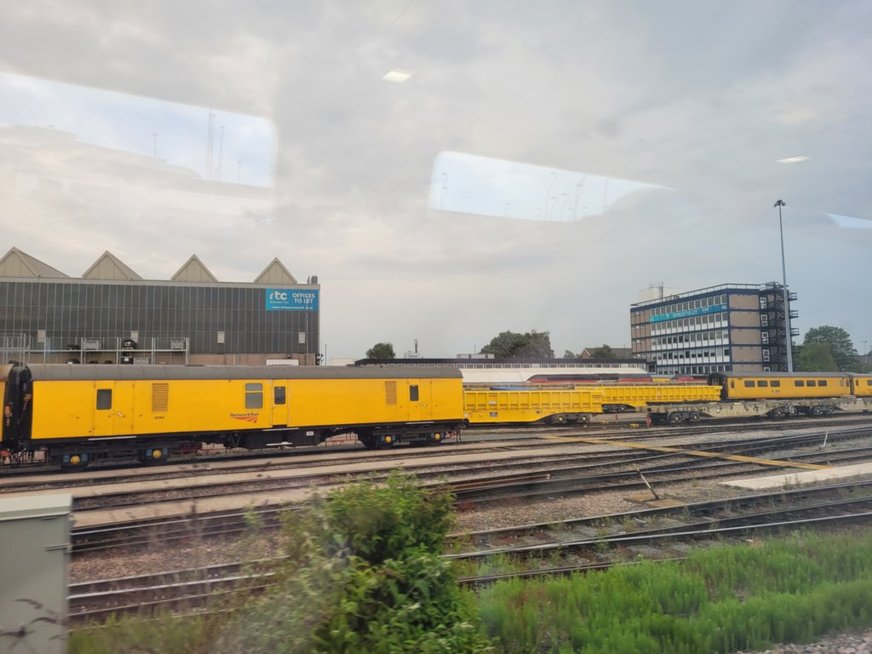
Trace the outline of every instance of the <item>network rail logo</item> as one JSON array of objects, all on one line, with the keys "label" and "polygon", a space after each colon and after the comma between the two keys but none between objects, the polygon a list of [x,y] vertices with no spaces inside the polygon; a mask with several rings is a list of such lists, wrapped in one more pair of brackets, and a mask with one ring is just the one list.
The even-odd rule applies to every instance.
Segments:
[{"label": "network rail logo", "polygon": [[311,290],[279,289],[270,288],[265,290],[265,307],[267,311],[278,310],[317,311],[319,300],[319,290]]}]

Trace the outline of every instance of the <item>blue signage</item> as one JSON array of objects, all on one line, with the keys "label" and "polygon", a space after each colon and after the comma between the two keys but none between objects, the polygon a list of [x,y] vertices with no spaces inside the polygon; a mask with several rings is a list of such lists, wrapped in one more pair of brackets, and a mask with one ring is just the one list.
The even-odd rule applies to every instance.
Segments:
[{"label": "blue signage", "polygon": [[265,307],[266,311],[279,310],[317,311],[319,302],[319,290],[282,289],[276,288],[269,288],[265,290]]},{"label": "blue signage", "polygon": [[727,304],[720,304],[711,306],[663,314],[651,316],[649,321],[653,323],[671,320],[723,312],[727,310]]}]

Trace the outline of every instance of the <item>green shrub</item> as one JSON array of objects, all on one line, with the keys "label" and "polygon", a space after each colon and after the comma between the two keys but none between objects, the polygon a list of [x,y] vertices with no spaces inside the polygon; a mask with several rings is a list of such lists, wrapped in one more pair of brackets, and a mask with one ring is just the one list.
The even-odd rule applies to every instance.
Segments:
[{"label": "green shrub", "polygon": [[359,483],[347,487],[325,500],[316,500],[308,510],[286,513],[282,536],[288,560],[275,570],[276,584],[260,594],[239,598],[235,604],[211,606],[213,613],[194,618],[160,617],[156,620],[124,619],[100,629],[75,634],[69,650],[75,654],[101,654],[113,652],[200,654],[208,652],[241,652],[247,654],[272,654],[312,652],[373,653],[421,652],[427,654],[490,651],[490,641],[481,633],[471,596],[460,592],[448,562],[441,557],[442,546],[452,520],[452,497],[444,492],[426,492],[414,479],[395,473],[384,484]]}]

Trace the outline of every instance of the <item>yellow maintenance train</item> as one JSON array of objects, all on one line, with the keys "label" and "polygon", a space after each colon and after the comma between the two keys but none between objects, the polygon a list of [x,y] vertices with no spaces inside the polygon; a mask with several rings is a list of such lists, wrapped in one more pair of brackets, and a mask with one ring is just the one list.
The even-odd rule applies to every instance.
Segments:
[{"label": "yellow maintenance train", "polygon": [[424,368],[230,367],[63,365],[38,365],[7,365],[0,370],[3,398],[2,448],[12,453],[44,448],[49,463],[66,467],[84,466],[94,459],[121,453],[134,453],[143,462],[161,461],[182,444],[221,443],[229,447],[260,448],[278,444],[314,445],[338,433],[354,432],[368,448],[391,444],[396,441],[437,442],[463,425],[462,382],[460,372],[452,368]]},{"label": "yellow maintenance train", "polygon": [[402,442],[438,443],[464,426],[536,423],[586,423],[594,414],[643,410],[657,423],[693,422],[702,418],[817,416],[850,411],[872,411],[872,375],[841,373],[717,373],[698,383],[601,383],[562,387],[523,386],[508,388],[466,385],[457,369],[445,367],[303,367],[39,365],[0,365],[0,395],[4,399],[0,448],[13,456],[42,449],[49,463],[67,468],[83,467],[96,459],[124,454],[137,456],[143,462],[163,462],[173,450],[194,449],[207,442],[252,449],[281,445],[315,445],[336,434],[354,433],[366,447],[375,448]]}]

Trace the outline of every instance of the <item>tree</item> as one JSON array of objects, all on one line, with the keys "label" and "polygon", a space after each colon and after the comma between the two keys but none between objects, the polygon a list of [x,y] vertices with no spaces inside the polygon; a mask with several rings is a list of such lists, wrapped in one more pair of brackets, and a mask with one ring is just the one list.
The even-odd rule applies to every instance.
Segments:
[{"label": "tree", "polygon": [[381,342],[376,344],[366,352],[366,357],[370,359],[395,359],[395,354],[392,343]]},{"label": "tree", "polygon": [[804,338],[803,347],[807,345],[818,344],[828,345],[833,359],[839,371],[856,371],[859,366],[858,355],[848,334],[843,328],[825,325],[808,330]]},{"label": "tree", "polygon": [[796,371],[818,372],[823,371],[838,371],[838,367],[834,359],[829,345],[822,343],[811,343],[800,346],[796,358]]},{"label": "tree", "polygon": [[497,358],[553,358],[554,354],[550,342],[549,332],[538,332],[534,331],[522,334],[509,331],[505,331],[492,339],[488,345],[482,348],[480,352],[493,354]]},{"label": "tree", "polygon": [[567,349],[564,354],[563,357],[565,359],[577,359],[578,355]]},{"label": "tree", "polygon": [[612,359],[617,358],[616,354],[610,346],[606,344],[599,347],[593,348],[589,350],[591,358]]}]

